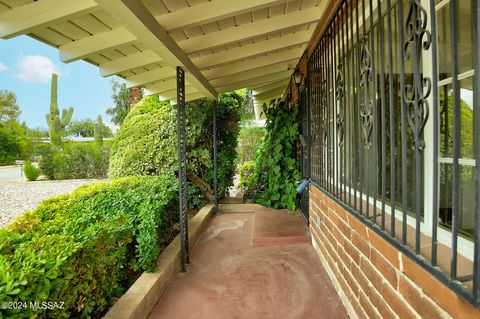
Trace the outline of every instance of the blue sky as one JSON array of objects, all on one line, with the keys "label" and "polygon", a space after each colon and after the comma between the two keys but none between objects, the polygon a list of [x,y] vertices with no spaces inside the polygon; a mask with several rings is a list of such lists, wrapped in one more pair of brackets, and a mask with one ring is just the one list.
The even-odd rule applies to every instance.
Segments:
[{"label": "blue sky", "polygon": [[50,81],[52,72],[59,74],[58,101],[60,108],[74,107],[73,119],[77,120],[87,118],[95,119],[101,113],[105,123],[111,126],[110,118],[105,115],[105,110],[113,104],[111,97],[111,78],[102,78],[97,67],[82,61],[65,64],[60,61],[58,50],[45,44],[26,36],[21,36],[16,38],[5,40],[0,39],[0,89],[6,89],[15,93],[17,97],[17,101],[21,109],[20,121],[25,121],[29,127],[41,127],[46,128],[45,115],[49,110],[50,98]]}]

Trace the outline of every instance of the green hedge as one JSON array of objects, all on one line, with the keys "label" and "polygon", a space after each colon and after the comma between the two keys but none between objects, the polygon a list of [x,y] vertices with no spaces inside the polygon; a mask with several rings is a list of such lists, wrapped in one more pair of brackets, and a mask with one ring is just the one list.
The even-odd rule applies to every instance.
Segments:
[{"label": "green hedge", "polygon": [[38,318],[99,317],[107,310],[113,300],[124,292],[142,270],[153,271],[156,266],[156,259],[159,255],[164,233],[170,231],[176,220],[176,206],[178,186],[175,179],[164,177],[130,177],[109,182],[96,183],[84,186],[69,195],[63,195],[46,200],[36,209],[17,219],[5,229],[0,229],[0,302],[11,301],[21,302],[39,301],[64,302],[64,309],[58,310],[7,310],[0,314],[0,318]]},{"label": "green hedge", "polygon": [[42,173],[50,180],[79,179],[99,179],[106,178],[108,173],[110,150],[112,144],[108,141],[104,142],[101,148],[94,142],[81,142],[65,141],[61,146],[45,143],[37,146],[36,152],[39,157],[39,166]]}]

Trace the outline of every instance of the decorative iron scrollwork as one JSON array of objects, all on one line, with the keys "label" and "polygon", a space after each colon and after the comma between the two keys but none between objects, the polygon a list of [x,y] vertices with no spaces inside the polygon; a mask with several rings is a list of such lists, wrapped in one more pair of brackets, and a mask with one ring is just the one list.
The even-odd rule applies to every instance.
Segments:
[{"label": "decorative iron scrollwork", "polygon": [[421,70],[422,50],[429,50],[432,39],[431,34],[427,27],[427,13],[418,0],[410,0],[410,7],[406,23],[406,31],[407,39],[403,48],[405,61],[413,60],[413,84],[405,84],[403,91],[403,98],[406,104],[408,123],[413,132],[412,149],[423,150],[425,147],[425,142],[423,138],[423,133],[429,114],[429,107],[427,99],[430,94],[432,85],[430,77],[423,77]]},{"label": "decorative iron scrollwork", "polygon": [[344,87],[343,70],[343,66],[341,62],[337,67],[336,82],[336,96],[338,112],[337,111],[336,117],[337,139],[339,148],[342,148],[344,144],[344,132],[345,128],[344,115],[342,107],[344,98]]},{"label": "decorative iron scrollwork", "polygon": [[370,150],[371,144],[371,140],[370,140],[373,127],[373,104],[370,99],[369,88],[369,84],[372,80],[371,63],[371,55],[368,46],[369,40],[366,34],[360,41],[360,46],[361,50],[360,55],[360,81],[359,86],[363,89],[365,97],[363,102],[360,103],[360,112],[364,142],[366,148]]}]

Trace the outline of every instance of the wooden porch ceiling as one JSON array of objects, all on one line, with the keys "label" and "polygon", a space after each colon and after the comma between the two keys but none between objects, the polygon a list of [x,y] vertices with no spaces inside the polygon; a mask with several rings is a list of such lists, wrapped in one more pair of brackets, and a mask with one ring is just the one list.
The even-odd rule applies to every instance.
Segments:
[{"label": "wooden porch ceiling", "polygon": [[0,37],[6,39],[25,34],[59,49],[61,61],[67,63],[81,59],[98,66],[102,76],[118,75],[126,80],[128,86],[142,86],[148,94],[158,94],[163,99],[172,99],[172,92],[175,88],[175,66],[180,65],[187,71],[187,100],[203,97],[214,98],[221,92],[245,87],[266,88],[253,95],[264,101],[280,95],[311,37],[317,23],[324,13],[328,0],[244,0],[240,1],[222,0],[0,0]]}]

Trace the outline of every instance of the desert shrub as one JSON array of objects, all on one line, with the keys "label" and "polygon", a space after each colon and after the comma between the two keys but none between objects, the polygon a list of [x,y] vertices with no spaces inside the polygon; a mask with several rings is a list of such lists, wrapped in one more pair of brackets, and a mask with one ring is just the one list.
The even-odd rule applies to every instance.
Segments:
[{"label": "desert shrub", "polygon": [[62,151],[55,154],[53,158],[54,166],[54,179],[83,179],[104,178],[107,176],[108,168],[109,148],[100,148],[93,142],[68,142],[64,144]]},{"label": "desert shrub", "polygon": [[39,160],[39,166],[41,173],[51,180],[55,179],[55,174],[54,155],[59,151],[58,147],[54,146],[53,144],[47,143],[43,143],[38,145],[37,146],[35,152]]},{"label": "desert shrub", "polygon": [[17,219],[5,229],[0,229],[0,300],[21,302],[40,301],[64,301],[64,309],[52,310],[31,309],[13,310],[3,310],[3,318],[34,318],[100,317],[108,308],[113,300],[124,292],[142,270],[153,271],[156,266],[156,262],[164,236],[176,221],[176,207],[178,186],[175,179],[163,177],[132,177],[108,182],[102,182],[83,186],[71,194],[54,197],[43,202],[34,210]]},{"label": "desert shrub", "polygon": [[39,176],[39,172],[37,168],[29,161],[26,161],[23,168],[24,173],[26,177],[29,181],[35,181],[37,180]]},{"label": "desert shrub", "polygon": [[238,155],[237,160],[239,165],[242,165],[244,162],[253,161],[256,151],[259,150],[263,139],[265,135],[265,128],[261,127],[252,126],[248,126],[241,129],[239,133],[238,140],[238,144],[237,151]]},{"label": "desert shrub", "polygon": [[261,146],[255,157],[253,172],[244,184],[245,193],[250,195],[256,202],[265,206],[276,208],[288,208],[292,210],[296,208],[298,203],[298,198],[296,192],[296,181],[300,179],[301,175],[299,169],[299,161],[297,157],[296,146],[298,142],[298,125],[295,120],[298,114],[298,107],[292,107],[284,101],[278,100],[271,102],[269,106],[264,103],[263,110],[267,117],[266,126],[266,134]]},{"label": "desert shrub", "polygon": [[[176,108],[168,103],[158,101],[158,97],[153,96],[144,98],[128,115],[114,139],[110,163],[109,176],[113,178],[134,175],[166,175],[175,176],[177,169],[177,129]],[[212,118],[214,103],[206,99],[202,99],[187,103],[186,109],[187,117],[187,169],[190,182],[199,188],[188,194],[199,194],[199,189],[205,197],[210,200],[213,183],[213,136],[212,131],[213,125]],[[219,179],[218,190],[221,197],[225,196],[233,182],[235,167],[236,150],[240,116],[243,101],[241,96],[235,93],[221,94],[217,105],[218,133],[218,175]],[[199,198],[194,198],[193,202],[200,202]]]},{"label": "desert shrub", "polygon": [[110,149],[110,144],[104,143],[103,147],[99,147],[95,142],[72,142],[67,141],[58,146],[51,144],[42,144],[37,147],[37,153],[39,157],[39,166],[42,172],[47,178],[52,180],[73,179],[91,179],[106,178],[108,173]]}]

